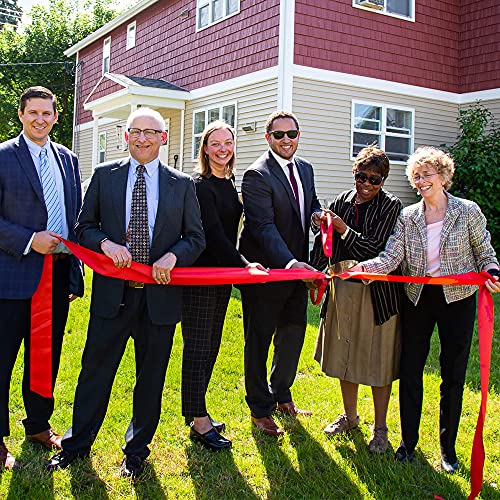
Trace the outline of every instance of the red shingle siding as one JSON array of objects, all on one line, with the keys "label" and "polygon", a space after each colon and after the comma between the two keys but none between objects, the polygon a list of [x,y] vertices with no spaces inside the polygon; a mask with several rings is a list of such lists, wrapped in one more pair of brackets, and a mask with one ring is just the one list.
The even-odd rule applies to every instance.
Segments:
[{"label": "red shingle siding", "polygon": [[[239,13],[196,33],[196,0],[161,0],[89,46],[80,51],[79,58],[83,63],[82,100],[86,99],[101,77],[102,69],[102,47],[104,39],[111,35],[110,72],[115,73],[165,80],[189,90],[212,84],[273,66],[278,65],[279,0],[241,0]],[[137,21],[135,49],[125,50],[127,24]],[[91,120],[91,113],[81,110],[79,124]],[[96,98],[110,93],[111,86],[100,88]],[[179,17],[180,11],[189,10],[189,16],[184,19]]]},{"label": "red shingle siding", "polygon": [[462,0],[460,6],[460,13],[462,24],[459,46],[460,52],[461,92],[469,92],[500,87],[500,2],[496,0]]},{"label": "red shingle siding", "polygon": [[353,7],[352,0],[315,0],[313,7],[308,0],[296,0],[295,29],[295,47],[294,62],[300,65],[426,87],[453,92],[459,92],[459,53],[458,49],[459,29],[459,0],[415,0],[416,11],[415,22],[408,21]]}]

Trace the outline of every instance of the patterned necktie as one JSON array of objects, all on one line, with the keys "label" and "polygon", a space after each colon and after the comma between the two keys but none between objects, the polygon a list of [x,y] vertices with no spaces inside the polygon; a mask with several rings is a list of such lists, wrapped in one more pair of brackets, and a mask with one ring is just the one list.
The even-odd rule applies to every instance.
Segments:
[{"label": "patterned necktie", "polygon": [[299,196],[298,187],[294,174],[293,167],[293,163],[289,163],[287,164],[289,171],[289,176],[290,182],[292,186],[295,198],[296,204],[299,212],[300,214],[300,207]]},{"label": "patterned necktie", "polygon": [[58,234],[62,234],[62,219],[61,206],[57,190],[55,180],[50,169],[46,146],[41,148],[40,155],[40,167],[42,188],[48,216],[47,221],[47,230],[52,231]]},{"label": "patterned necktie", "polygon": [[137,176],[132,193],[132,198],[130,218],[127,234],[127,240],[129,244],[129,249],[131,253],[133,261],[145,264],[149,264],[150,256],[150,247],[148,217],[148,211],[146,189],[146,185],[144,175],[145,165],[138,165],[136,170]]}]

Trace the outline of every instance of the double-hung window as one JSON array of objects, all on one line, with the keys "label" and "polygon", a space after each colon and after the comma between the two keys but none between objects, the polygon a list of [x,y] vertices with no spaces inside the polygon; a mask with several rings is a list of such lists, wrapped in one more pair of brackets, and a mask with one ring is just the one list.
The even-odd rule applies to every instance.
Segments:
[{"label": "double-hung window", "polygon": [[205,127],[210,123],[217,120],[222,120],[234,129],[236,125],[236,103],[231,103],[207,108],[194,111],[193,116],[193,145],[192,156],[195,161],[197,159],[202,133]]},{"label": "double-hung window", "polygon": [[369,9],[383,14],[414,20],[414,0],[353,0],[353,6]]},{"label": "double-hung window", "polygon": [[390,160],[404,162],[412,152],[414,139],[414,110],[410,108],[354,101],[352,105],[351,136],[351,155],[353,159],[363,147],[375,143],[386,152]]},{"label": "double-hung window", "polygon": [[136,21],[134,21],[127,26],[127,27],[126,50],[130,49],[134,47],[135,47],[136,41]]},{"label": "double-hung window", "polygon": [[98,162],[101,163],[105,161],[106,153],[106,132],[100,132],[99,135],[99,149]]},{"label": "double-hung window", "polygon": [[240,4],[240,0],[197,0],[197,30],[202,29],[230,16],[239,12]]}]

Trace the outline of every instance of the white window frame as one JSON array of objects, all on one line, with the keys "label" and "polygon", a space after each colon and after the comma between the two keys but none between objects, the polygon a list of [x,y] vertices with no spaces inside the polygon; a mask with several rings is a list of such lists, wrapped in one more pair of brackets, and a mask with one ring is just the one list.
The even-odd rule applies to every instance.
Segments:
[{"label": "white window frame", "polygon": [[[104,75],[105,73],[110,72],[110,63],[111,41],[111,37],[108,37],[104,40],[103,44],[103,48],[102,69],[102,74]],[[107,70],[106,67],[106,59],[107,61]]]},{"label": "white window frame", "polygon": [[[227,4],[228,0],[223,0],[223,10],[224,12],[222,17],[212,22],[212,16],[213,4],[214,0],[196,0],[196,31],[200,31],[231,17],[240,13],[241,0],[237,0],[238,2],[238,7],[236,11],[231,13],[227,14]],[[208,6],[208,13],[209,23],[203,26],[200,26],[200,13],[202,8]]]},{"label": "white window frame", "polygon": [[205,116],[204,121],[204,129],[209,122],[208,119],[208,112],[213,110],[218,109],[219,113],[219,120],[223,120],[222,114],[225,107],[234,106],[234,125],[228,124],[233,128],[236,134],[237,126],[237,112],[238,110],[236,101],[232,102],[227,102],[204,107],[194,110],[192,116],[192,161],[197,162],[198,150],[196,147],[196,138],[201,137],[202,133],[195,133],[195,116],[199,113],[204,112]]},{"label": "white window frame", "polygon": [[356,8],[388,16],[413,22],[415,22],[415,0],[408,0],[409,4],[410,14],[408,17],[400,14],[389,12],[386,10],[387,0],[383,0],[384,4],[383,8],[379,9],[367,7],[359,4],[362,0],[352,0],[352,6]]},{"label": "white window frame", "polygon": [[[409,155],[413,152],[414,147],[415,129],[415,110],[416,109],[396,104],[388,104],[384,103],[359,100],[352,100],[351,113],[350,147],[350,159],[353,160],[357,157],[353,153],[354,132],[365,133],[370,133],[374,135],[379,135],[380,139],[378,146],[385,151],[386,137],[399,137],[407,139],[410,139],[409,148]],[[364,105],[381,108],[381,129],[380,131],[355,128],[355,108],[356,104]],[[387,109],[393,109],[406,112],[411,112],[411,129],[410,134],[400,134],[393,132],[387,132]],[[392,164],[405,164],[406,160],[394,160],[389,158]]]},{"label": "white window frame", "polygon": [[[126,34],[126,50],[128,50],[135,47],[136,45],[136,33],[137,35],[136,21],[133,22],[129,24],[128,23]],[[131,41],[130,33],[133,29],[133,38]]]},{"label": "white window frame", "polygon": [[[106,152],[107,142],[106,131],[102,131],[104,132],[99,132],[98,139],[98,163],[102,163],[106,161]],[[102,147],[102,142],[104,145],[104,147]]]}]

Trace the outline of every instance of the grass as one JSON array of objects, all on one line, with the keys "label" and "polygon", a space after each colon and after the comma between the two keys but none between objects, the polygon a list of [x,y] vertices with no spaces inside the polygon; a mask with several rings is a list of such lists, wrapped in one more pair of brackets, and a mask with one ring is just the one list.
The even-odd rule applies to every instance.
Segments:
[{"label": "grass", "polygon": [[[151,446],[152,450],[144,476],[136,482],[118,477],[124,433],[130,419],[134,372],[133,346],[130,342],[117,374],[108,412],[89,459],[49,476],[42,466],[51,453],[25,441],[21,422],[24,412],[21,396],[22,358],[18,359],[14,372],[11,393],[11,436],[5,439],[8,447],[24,466],[17,471],[0,473],[0,497],[10,500],[39,499],[164,499],[168,498],[239,499],[323,498],[328,499],[432,499],[436,494],[447,500],[466,498],[470,487],[469,479],[470,454],[480,399],[477,341],[474,341],[467,376],[461,425],[457,445],[459,459],[463,465],[455,476],[441,473],[438,436],[439,382],[438,344],[435,337],[425,373],[425,396],[420,441],[414,464],[402,465],[394,462],[393,453],[399,442],[398,383],[394,384],[388,418],[391,452],[381,456],[371,456],[367,449],[373,415],[370,390],[363,386],[359,399],[360,427],[349,435],[328,439],[321,430],[342,410],[339,382],[326,377],[312,357],[318,325],[318,308],[311,305],[306,339],[293,392],[296,404],[314,411],[313,416],[300,418],[296,421],[279,417],[287,433],[279,442],[253,431],[244,398],[243,359],[243,334],[239,296],[235,291],[228,312],[222,346],[208,396],[209,409],[214,417],[227,422],[226,436],[234,442],[231,453],[212,453],[191,442],[180,412],[181,331],[177,331],[165,384],[162,420]],[[89,296],[72,304],[56,392],[56,410],[52,420],[53,427],[61,433],[70,426],[72,404],[86,332],[89,304]],[[500,490],[497,483],[500,472],[500,427],[497,422],[500,411],[499,376],[500,297],[496,296],[497,313],[485,438],[486,458],[482,498],[500,499]]]}]

